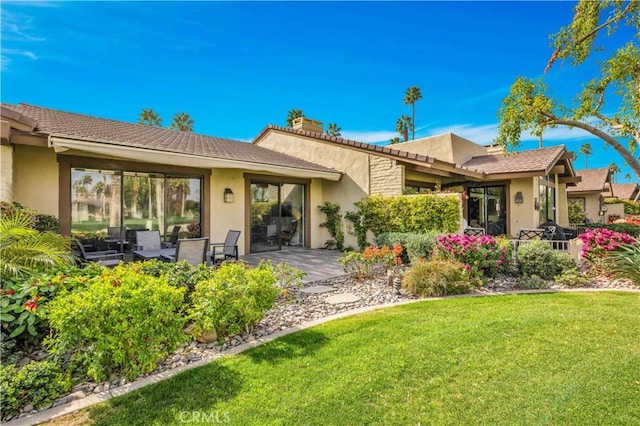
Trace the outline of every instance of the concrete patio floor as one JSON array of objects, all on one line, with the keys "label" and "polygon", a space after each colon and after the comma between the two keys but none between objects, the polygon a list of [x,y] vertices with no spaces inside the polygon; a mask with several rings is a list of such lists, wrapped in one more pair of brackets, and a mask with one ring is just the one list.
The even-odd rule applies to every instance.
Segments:
[{"label": "concrete patio floor", "polygon": [[343,275],[345,274],[343,267],[337,260],[343,253],[337,250],[309,249],[294,247],[283,247],[283,250],[248,254],[250,255],[240,256],[240,260],[250,265],[255,266],[263,259],[269,259],[274,265],[279,263],[284,262],[307,273],[302,282],[307,283]]}]

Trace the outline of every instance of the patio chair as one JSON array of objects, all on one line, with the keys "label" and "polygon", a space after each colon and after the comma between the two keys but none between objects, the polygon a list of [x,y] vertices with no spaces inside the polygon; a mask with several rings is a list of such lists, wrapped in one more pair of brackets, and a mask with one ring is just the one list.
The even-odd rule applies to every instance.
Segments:
[{"label": "patio chair", "polygon": [[485,234],[485,229],[480,227],[468,227],[464,229],[464,235],[471,236],[484,236]]},{"label": "patio chair", "polygon": [[107,248],[110,248],[114,243],[118,247],[119,245],[120,250],[118,251],[123,252],[125,246],[130,245],[126,238],[126,229],[122,227],[108,227],[108,238],[104,239],[104,241],[107,245]]},{"label": "patio chair", "polygon": [[79,258],[80,264],[85,264],[89,262],[94,262],[112,268],[118,265],[122,261],[124,260],[124,253],[119,253],[115,250],[111,250],[90,252],[86,252],[83,244],[76,239],[71,239],[71,248],[75,255]]},{"label": "patio chair", "polygon": [[163,255],[162,259],[172,262],[178,262],[186,260],[191,266],[196,266],[202,263],[207,263],[207,252],[209,244],[209,237],[201,237],[203,238],[182,239],[178,239],[176,247],[175,255]]},{"label": "patio chair", "polygon": [[162,243],[163,247],[168,248],[172,248],[173,246],[174,248],[177,243],[179,236],[179,232],[181,228],[181,225],[174,225],[172,232],[169,238],[169,241],[166,241]]},{"label": "patio chair", "polygon": [[211,246],[213,250],[211,254],[211,260],[213,265],[216,266],[226,260],[233,259],[238,260],[238,247],[237,242],[239,238],[241,231],[231,230],[227,234],[224,243],[212,243]]},{"label": "patio chair", "polygon": [[286,230],[282,230],[280,234],[280,237],[282,244],[291,246],[291,240],[295,234],[297,230],[298,221],[294,220],[293,222],[292,220],[290,227]]},{"label": "patio chair", "polygon": [[519,231],[517,240],[515,244],[515,251],[519,247],[521,241],[529,241],[537,239],[540,240],[544,238],[545,229],[526,229],[524,228]]},{"label": "patio chair", "polygon": [[136,231],[136,243],[133,247],[132,252],[133,256],[133,260],[142,260],[150,258],[144,254],[144,252],[157,251],[162,249],[162,244],[159,230],[147,230],[145,231]]}]

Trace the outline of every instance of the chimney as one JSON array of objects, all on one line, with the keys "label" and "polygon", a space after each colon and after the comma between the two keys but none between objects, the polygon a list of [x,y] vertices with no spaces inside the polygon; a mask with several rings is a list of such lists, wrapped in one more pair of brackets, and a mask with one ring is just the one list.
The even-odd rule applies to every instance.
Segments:
[{"label": "chimney", "polygon": [[505,147],[501,145],[495,144],[494,145],[490,145],[486,146],[487,155],[494,155],[505,154]]},{"label": "chimney", "polygon": [[319,121],[313,120],[309,118],[303,117],[298,117],[293,120],[293,129],[298,130],[303,130],[323,134],[323,123]]}]

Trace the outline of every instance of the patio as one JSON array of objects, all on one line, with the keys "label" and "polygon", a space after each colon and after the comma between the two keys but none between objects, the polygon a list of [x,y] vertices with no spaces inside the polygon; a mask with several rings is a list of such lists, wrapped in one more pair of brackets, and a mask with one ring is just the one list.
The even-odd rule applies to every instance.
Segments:
[{"label": "patio", "polygon": [[286,247],[279,251],[274,251],[257,253],[241,256],[239,259],[250,265],[255,266],[263,259],[269,259],[274,265],[279,263],[284,262],[307,273],[303,280],[304,283],[309,283],[320,280],[343,275],[345,274],[343,267],[337,260],[343,253],[335,250],[315,249],[308,249],[296,247]]}]

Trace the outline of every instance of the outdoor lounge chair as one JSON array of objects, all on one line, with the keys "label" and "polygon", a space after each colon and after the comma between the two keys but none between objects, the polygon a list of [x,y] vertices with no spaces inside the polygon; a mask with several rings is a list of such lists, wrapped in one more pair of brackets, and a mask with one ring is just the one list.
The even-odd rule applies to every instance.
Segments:
[{"label": "outdoor lounge chair", "polygon": [[293,220],[290,225],[289,229],[281,231],[280,237],[282,244],[291,246],[291,241],[297,230],[298,220]]},{"label": "outdoor lounge chair", "polygon": [[175,253],[175,249],[169,248],[161,240],[160,233],[157,229],[152,231],[136,231],[136,244],[133,248],[133,260],[140,260],[159,259],[164,255],[172,255]]},{"label": "outdoor lounge chair", "polygon": [[175,255],[163,255],[162,259],[167,261],[174,262],[186,261],[193,266],[196,266],[203,263],[207,263],[207,253],[209,242],[209,237],[201,237],[203,238],[179,239],[176,246]]},{"label": "outdoor lounge chair", "polygon": [[524,229],[524,228],[519,231],[517,240],[514,249],[516,250],[522,241],[540,240],[544,239],[545,229]]},{"label": "outdoor lounge chair", "polygon": [[241,231],[231,230],[228,232],[224,243],[212,243],[211,246],[213,250],[211,254],[211,260],[213,265],[216,266],[226,260],[233,259],[238,260],[238,247],[237,242],[239,238]]},{"label": "outdoor lounge chair", "polygon": [[74,253],[79,259],[81,264],[85,264],[88,262],[94,262],[112,268],[118,265],[122,261],[124,260],[124,253],[119,253],[115,250],[111,250],[91,252],[86,252],[82,243],[76,239],[71,239],[71,248]]}]

